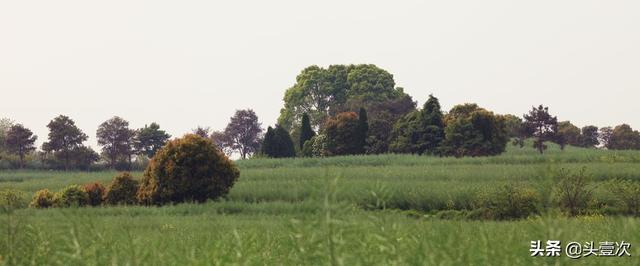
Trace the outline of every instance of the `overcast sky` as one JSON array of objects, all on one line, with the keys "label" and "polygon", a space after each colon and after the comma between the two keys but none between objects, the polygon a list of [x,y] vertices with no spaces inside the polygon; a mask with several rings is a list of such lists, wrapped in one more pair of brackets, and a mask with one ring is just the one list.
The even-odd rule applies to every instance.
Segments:
[{"label": "overcast sky", "polygon": [[447,110],[455,104],[473,102],[498,113],[524,114],[534,105],[545,104],[561,120],[570,120],[579,126],[590,124],[605,126],[625,122],[640,128],[640,1],[539,0],[535,1],[301,1],[137,1],[48,0],[44,1],[1,1],[0,7],[0,117],[9,117],[31,128],[39,137],[38,144],[46,139],[48,121],[60,114],[69,115],[90,138],[89,145],[96,147],[95,132],[100,123],[115,115],[126,118],[134,129],[155,121],[176,137],[199,125],[222,129],[236,109],[253,108],[265,126],[276,123],[285,89],[294,84],[296,75],[306,66],[316,65],[372,63],[391,72],[397,84],[421,104],[432,92]]}]

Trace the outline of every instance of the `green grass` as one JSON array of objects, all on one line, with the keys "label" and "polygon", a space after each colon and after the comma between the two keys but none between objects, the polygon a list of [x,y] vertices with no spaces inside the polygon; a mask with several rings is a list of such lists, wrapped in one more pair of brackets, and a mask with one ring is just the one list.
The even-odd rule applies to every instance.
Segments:
[{"label": "green grass", "polygon": [[[614,178],[640,179],[640,152],[617,152],[570,148],[563,152],[554,147],[546,154],[540,155],[531,149],[510,148],[504,155],[484,158],[447,158],[394,155],[293,159],[261,159],[240,161],[241,178],[224,200],[202,204],[183,204],[160,207],[116,207],[53,209],[44,210],[24,209],[0,216],[0,255],[4,264],[67,265],[209,265],[213,264],[286,265],[406,265],[549,265],[578,263],[584,265],[639,265],[640,219],[627,217],[594,215],[566,219],[552,208],[540,215],[525,220],[501,222],[493,221],[443,220],[435,218],[438,211],[470,209],[479,193],[493,190],[505,183],[519,183],[535,189],[547,203],[554,184],[553,178],[559,169],[587,167],[596,200],[607,203],[612,199],[602,181]],[[626,241],[632,244],[632,257],[616,258],[589,257],[576,260],[529,257],[530,240],[557,240],[568,241]],[[71,183],[81,184],[97,180],[106,183],[117,173],[109,172],[0,171],[0,190],[9,188],[24,191],[30,196],[41,187],[56,191]]]}]

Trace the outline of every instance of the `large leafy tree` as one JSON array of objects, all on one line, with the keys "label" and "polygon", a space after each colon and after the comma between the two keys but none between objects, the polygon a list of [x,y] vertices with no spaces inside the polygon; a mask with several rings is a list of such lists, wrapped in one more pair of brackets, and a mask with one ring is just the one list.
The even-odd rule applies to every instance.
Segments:
[{"label": "large leafy tree", "polygon": [[582,128],[580,140],[581,140],[581,144],[580,146],[588,148],[592,148],[597,146],[601,143],[599,143],[598,127],[594,126],[586,126]]},{"label": "large leafy tree", "polygon": [[413,112],[400,119],[395,125],[392,134],[392,139],[390,149],[393,152],[401,153],[430,154],[437,154],[441,143],[444,139],[444,119],[438,99],[431,94],[423,106],[422,110]]},{"label": "large leafy tree", "polygon": [[558,124],[557,117],[553,116],[549,114],[549,108],[542,105],[539,105],[536,109],[534,106],[529,113],[524,115],[524,125],[526,129],[534,138],[534,147],[542,154],[547,147],[544,143],[546,141],[555,141],[558,130]]},{"label": "large leafy tree", "polygon": [[497,155],[505,151],[508,135],[505,118],[479,107],[474,104],[467,104],[454,107],[448,115],[446,119],[447,123],[445,130],[445,138],[441,146],[441,154],[459,157],[466,156],[486,156]]},{"label": "large leafy tree", "polygon": [[252,109],[247,109],[245,110],[237,110],[230,122],[225,128],[224,133],[227,139],[229,148],[234,151],[237,151],[243,159],[245,159],[252,154],[259,150],[262,134],[262,129],[257,116]]},{"label": "large leafy tree", "polygon": [[295,148],[292,140],[289,133],[282,127],[276,124],[275,128],[268,127],[267,131],[264,137],[263,143],[261,148],[262,154],[272,158],[278,158],[295,157]]},{"label": "large leafy tree", "polygon": [[140,153],[150,158],[154,156],[157,151],[165,145],[171,136],[163,130],[161,130],[159,125],[154,122],[149,125],[145,125],[144,128],[141,128],[136,131],[135,140],[135,149]]},{"label": "large leafy tree", "polygon": [[328,140],[327,147],[329,155],[346,155],[357,154],[362,151],[361,143],[358,140],[359,121],[358,116],[355,112],[344,112],[328,118],[324,126],[324,130]]},{"label": "large leafy tree", "polygon": [[345,103],[351,100],[360,100],[372,104],[402,97],[406,95],[401,88],[395,88],[395,83],[391,74],[384,70],[369,64],[361,65],[332,65],[325,69],[317,66],[311,66],[306,68],[297,76],[295,84],[285,92],[284,100],[285,104],[281,111],[278,123],[286,129],[291,130],[299,126],[304,113],[309,114],[312,127],[316,129],[320,127],[328,117],[344,111],[353,111],[345,109]]},{"label": "large leafy tree", "polygon": [[42,149],[46,152],[55,152],[55,156],[62,159],[65,171],[69,169],[71,161],[73,155],[72,152],[83,145],[82,144],[89,137],[81,131],[75,124],[73,120],[66,116],[60,115],[48,123],[47,127],[49,128],[48,141],[43,143]]},{"label": "large leafy tree", "polygon": [[620,150],[640,149],[640,133],[634,130],[627,124],[623,124],[615,127],[612,132],[607,146],[607,149]]},{"label": "large leafy tree", "polygon": [[300,133],[299,144],[300,149],[304,148],[304,143],[314,137],[316,134],[312,128],[310,122],[309,115],[305,112],[302,117]]},{"label": "large leafy tree", "polygon": [[117,116],[116,116],[100,124],[97,131],[97,136],[98,144],[102,146],[102,153],[108,161],[112,168],[116,168],[118,162],[125,159],[131,164],[131,156],[135,153],[134,144],[135,131],[129,128],[129,122]]},{"label": "large leafy tree", "polygon": [[25,156],[30,153],[34,151],[36,148],[34,144],[37,138],[28,128],[26,128],[21,124],[12,125],[6,134],[5,143],[6,147],[9,152],[17,155],[20,159],[20,168],[24,168],[25,164]]},{"label": "large leafy tree", "polygon": [[556,135],[555,142],[560,145],[562,151],[566,145],[579,146],[581,145],[581,133],[580,129],[569,121],[563,121],[558,123],[558,131]]}]

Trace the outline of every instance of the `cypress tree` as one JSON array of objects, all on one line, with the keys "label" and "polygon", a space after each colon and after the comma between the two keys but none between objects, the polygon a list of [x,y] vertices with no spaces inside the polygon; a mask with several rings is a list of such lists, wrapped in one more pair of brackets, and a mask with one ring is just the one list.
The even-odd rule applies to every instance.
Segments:
[{"label": "cypress tree", "polygon": [[269,126],[266,133],[265,134],[261,148],[261,153],[270,157],[274,154],[273,147],[275,146],[273,145],[274,139],[274,134],[273,127]]},{"label": "cypress tree", "polygon": [[262,146],[262,153],[267,156],[273,158],[295,157],[295,149],[294,144],[289,134],[282,126],[276,125],[275,128],[269,127],[266,132]]},{"label": "cypress tree", "polygon": [[302,117],[300,133],[299,145],[301,150],[303,149],[304,145],[305,142],[309,140],[316,135],[316,134],[311,127],[310,121],[309,117],[307,113],[304,113]]},{"label": "cypress tree", "polygon": [[359,111],[358,123],[355,136],[356,136],[356,140],[355,140],[358,144],[358,153],[360,154],[364,154],[366,149],[366,142],[368,134],[369,127],[368,122],[367,113],[365,109],[361,107]]},{"label": "cypress tree", "polygon": [[417,143],[418,148],[417,151],[420,154],[424,153],[431,154],[436,154],[441,144],[445,137],[444,128],[444,122],[443,115],[438,99],[432,95],[429,95],[429,99],[425,103],[421,111],[422,119],[421,127],[422,134]]}]

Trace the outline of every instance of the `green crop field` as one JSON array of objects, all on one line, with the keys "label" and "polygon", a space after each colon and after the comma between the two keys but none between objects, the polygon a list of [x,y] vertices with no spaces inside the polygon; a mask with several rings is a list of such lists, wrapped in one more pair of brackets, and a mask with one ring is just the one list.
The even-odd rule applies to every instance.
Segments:
[{"label": "green crop field", "polygon": [[[563,152],[554,147],[542,156],[529,148],[522,149],[510,147],[505,154],[494,157],[456,159],[405,155],[392,155],[294,159],[251,159],[237,162],[241,172],[241,177],[224,200],[199,204],[194,203],[157,207],[128,206],[37,209],[25,208],[3,213],[0,219],[0,265],[214,265],[243,264],[260,265],[552,265],[577,263],[581,265],[640,265],[640,219],[616,214],[614,198],[607,188],[608,180],[619,178],[640,180],[640,152],[590,150],[569,147]],[[541,199],[539,213],[525,219],[501,221],[466,218],[482,195],[490,194],[506,184],[516,184],[535,190]],[[11,189],[24,192],[24,199],[27,203],[35,191],[44,188],[56,191],[70,184],[82,184],[94,181],[109,182],[116,172],[2,171],[0,175],[0,190]],[[593,197],[589,214],[568,218],[553,204],[552,193],[556,184],[555,178],[562,169],[576,170],[586,168]],[[591,256],[572,260],[563,252],[559,258],[531,257],[530,248],[533,240],[561,240],[563,246],[571,241],[581,242],[624,241],[631,244],[630,256],[616,257]],[[139,177],[143,174],[135,171],[134,176]]]}]

